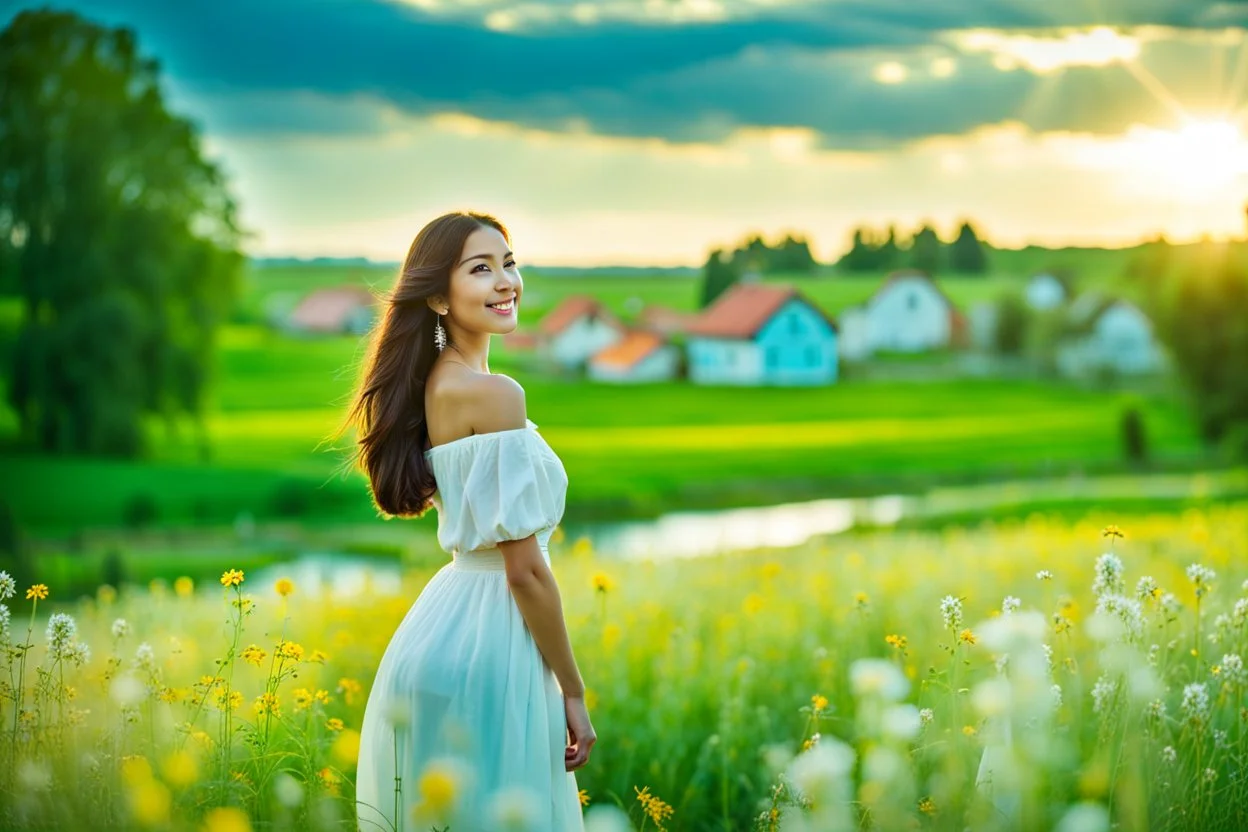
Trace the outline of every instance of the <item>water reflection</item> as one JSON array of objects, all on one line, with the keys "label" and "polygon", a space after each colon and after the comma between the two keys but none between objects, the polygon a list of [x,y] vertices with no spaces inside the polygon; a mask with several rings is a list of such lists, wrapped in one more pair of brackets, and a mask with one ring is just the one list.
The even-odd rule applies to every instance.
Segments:
[{"label": "water reflection", "polygon": [[863,524],[886,525],[900,521],[905,509],[904,498],[896,495],[862,499],[827,499],[769,506],[698,512],[673,512],[652,520],[571,526],[566,530],[570,539],[587,536],[593,544],[595,553],[607,558],[631,560],[659,557],[694,557],[750,548],[796,546],[817,535],[839,533]]}]

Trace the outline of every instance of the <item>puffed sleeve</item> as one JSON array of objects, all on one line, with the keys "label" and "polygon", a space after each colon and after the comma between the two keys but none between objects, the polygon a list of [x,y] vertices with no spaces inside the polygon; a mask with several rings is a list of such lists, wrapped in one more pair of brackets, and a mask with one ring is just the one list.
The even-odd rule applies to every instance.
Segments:
[{"label": "puffed sleeve", "polygon": [[566,495],[566,475],[559,460],[533,429],[517,429],[477,435],[460,447],[452,448],[453,456],[438,474],[438,486],[443,507],[440,513],[438,537],[444,548],[467,552],[495,546],[499,541],[520,539],[555,526],[562,517]]}]

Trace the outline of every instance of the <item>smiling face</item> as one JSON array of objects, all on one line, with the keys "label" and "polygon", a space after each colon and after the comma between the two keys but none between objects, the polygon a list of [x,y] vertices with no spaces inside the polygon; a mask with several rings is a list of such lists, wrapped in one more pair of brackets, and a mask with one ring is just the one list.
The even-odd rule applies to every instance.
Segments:
[{"label": "smiling face", "polygon": [[456,332],[482,332],[496,334],[510,333],[517,328],[519,303],[523,290],[523,283],[514,258],[503,235],[493,227],[481,227],[468,236],[458,262],[451,270],[449,298],[440,295],[430,298],[429,305],[438,313],[446,313],[445,323],[454,342]]}]

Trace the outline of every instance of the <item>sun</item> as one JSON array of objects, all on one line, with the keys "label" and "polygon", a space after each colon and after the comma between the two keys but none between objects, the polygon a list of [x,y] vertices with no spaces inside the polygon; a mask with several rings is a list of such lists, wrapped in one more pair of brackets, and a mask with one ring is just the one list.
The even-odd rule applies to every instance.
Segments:
[{"label": "sun", "polygon": [[1195,196],[1210,194],[1226,186],[1239,176],[1248,172],[1248,143],[1239,127],[1227,121],[1201,121],[1193,120],[1172,131],[1156,131],[1149,144],[1149,154],[1158,166],[1158,172],[1187,194]]}]

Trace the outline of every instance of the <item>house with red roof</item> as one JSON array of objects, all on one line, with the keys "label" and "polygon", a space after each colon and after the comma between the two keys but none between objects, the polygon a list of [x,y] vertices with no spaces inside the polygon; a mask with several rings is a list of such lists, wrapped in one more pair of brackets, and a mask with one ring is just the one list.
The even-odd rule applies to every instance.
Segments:
[{"label": "house with red roof", "polygon": [[594,297],[586,295],[576,295],[567,297],[541,320],[538,330],[538,351],[544,358],[566,369],[581,369],[592,356],[620,341],[628,334],[628,328]]},{"label": "house with red roof", "polygon": [[281,322],[284,328],[291,333],[314,334],[347,334],[362,335],[368,332],[379,314],[379,302],[370,290],[362,286],[345,285],[317,289],[304,296]]},{"label": "house with red roof", "polygon": [[689,380],[701,384],[780,385],[831,384],[838,378],[838,327],[833,320],[795,288],[759,283],[738,283],[726,291],[685,326]]},{"label": "house with red roof", "polygon": [[630,331],[624,338],[592,356],[587,363],[587,376],[596,381],[619,383],[637,383],[665,381],[675,378],[680,372],[680,350],[659,333],[639,329]]},{"label": "house with red roof", "polygon": [[913,353],[964,345],[968,336],[968,324],[965,316],[928,274],[915,270],[905,270],[892,273],[865,303],[843,311],[841,317],[843,325],[842,356],[852,360],[862,359],[880,351]]}]

